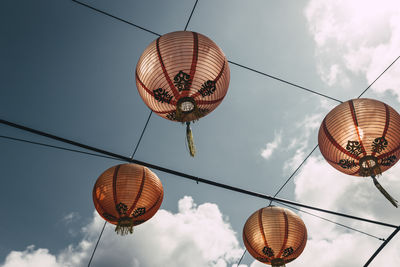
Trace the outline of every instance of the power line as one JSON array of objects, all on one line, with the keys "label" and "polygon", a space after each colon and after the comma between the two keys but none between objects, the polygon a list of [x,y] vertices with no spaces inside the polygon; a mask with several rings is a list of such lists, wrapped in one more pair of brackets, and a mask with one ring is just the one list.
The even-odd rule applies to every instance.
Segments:
[{"label": "power line", "polygon": [[399,225],[392,233],[381,245],[370,258],[366,263],[364,266],[365,267],[369,266],[369,265],[372,261],[380,252],[390,241],[400,230],[400,226]]},{"label": "power line", "polygon": [[192,17],[194,11],[198,2],[198,0],[196,0],[196,1],[191,12],[188,20],[184,29],[184,31],[186,31],[190,21]]},{"label": "power line", "polygon": [[89,155],[104,158],[116,160],[120,160],[120,159],[113,157],[103,155],[94,153],[87,152],[79,150],[66,148],[64,147],[47,144],[33,141],[17,138],[12,137],[8,136],[0,135],[0,138],[12,140],[26,143],[38,145],[46,147],[54,148],[66,151],[74,152]]},{"label": "power line", "polygon": [[352,219],[388,227],[395,228],[398,226],[378,221],[368,219],[324,209],[313,206],[306,205],[301,203],[284,199],[274,197],[232,186],[225,184],[202,178],[163,167],[146,162],[137,160],[121,155],[84,144],[37,130],[1,119],[0,118],[0,123],[19,129],[43,136],[66,143],[70,144],[112,157],[120,159],[122,161],[134,163],[153,169],[197,182],[199,182],[213,186],[219,187],[227,190],[232,191],[267,200],[279,201],[284,203],[301,207],[318,211]]},{"label": "power line", "polygon": [[[317,144],[313,149],[306,157],[302,162],[289,177],[285,182],[274,195],[273,197],[276,197],[280,192],[292,178],[296,173],[308,159],[318,146]],[[272,202],[272,200],[271,199],[270,206]]]},{"label": "power line", "polygon": [[334,221],[328,219],[317,215],[289,205],[283,203],[279,203],[290,208],[304,213],[315,217],[326,221],[337,225],[363,234],[377,239],[382,241],[386,241],[385,240],[384,238],[380,238],[378,237],[365,232],[348,226]]},{"label": "power line", "polygon": [[[296,84],[283,79],[254,69],[235,62],[228,60],[228,62],[237,66],[273,79],[284,83],[314,94],[333,100],[340,103],[344,103],[342,101],[321,93]],[[140,26],[128,21],[113,15],[109,13],[84,3],[80,2],[76,0],[70,0],[72,1],[83,6],[110,17],[122,22],[128,24],[137,28],[153,34],[160,37],[162,35],[155,32]],[[186,26],[185,29],[186,30],[193,13],[195,7],[196,7],[198,0],[196,0],[194,7],[188,21]]]},{"label": "power line", "polygon": [[245,249],[240,259],[237,264],[237,267],[239,267],[240,264],[246,253],[247,249]]},{"label": "power line", "polygon": [[358,97],[359,99],[375,82],[392,66],[400,57],[400,56],[398,56],[383,72],[365,89]]},{"label": "power line", "polygon": [[[28,140],[10,137],[8,136],[0,135],[0,138],[13,140],[16,141],[33,144],[62,150],[78,153],[94,156],[116,160],[120,160],[120,159],[97,154],[78,150],[65,148],[63,147],[51,145],[43,143],[36,142]],[[281,204],[300,211],[311,215],[322,219],[327,221],[331,221],[329,220],[312,214],[300,209],[281,203]],[[358,230],[352,228],[352,230],[360,232],[363,232]],[[274,197],[277,195],[275,193]],[[333,222],[334,223],[338,224],[339,223]],[[346,227],[348,226],[340,225]],[[381,240],[383,239],[379,238],[377,238]],[[364,233],[368,235],[370,234]]]},{"label": "power line", "polygon": [[133,153],[131,157],[131,159],[133,159],[136,152],[138,148],[143,136],[148,124],[153,112],[154,111],[151,111],[148,117],[144,127],[141,134],[138,142],[137,143]]},{"label": "power line", "polygon": [[235,65],[240,67],[251,71],[270,78],[290,85],[298,88],[311,93],[316,94],[318,95],[340,103],[343,103],[343,101],[337,99],[321,93],[315,91],[307,88],[288,81],[281,78],[276,77],[271,75],[254,69],[235,62],[228,60],[228,62]]},{"label": "power line", "polygon": [[109,17],[113,18],[119,21],[135,27],[142,30],[155,35],[160,36],[162,36],[161,35],[153,31],[152,31],[140,26],[128,21],[113,15],[109,13],[94,7],[82,2],[75,0],[70,0],[72,1],[83,6],[88,8],[105,15]]},{"label": "power line", "polygon": [[89,267],[91,263],[93,258],[98,246],[100,240],[104,231],[105,227],[107,223],[107,221],[105,221],[100,234],[97,241],[94,249],[91,255],[90,259],[88,263],[88,267]]},{"label": "power line", "polygon": [[[142,138],[147,127],[150,119],[153,112],[151,111],[144,126],[140,136],[133,153],[130,159],[133,160],[133,159],[138,148],[140,143],[141,143]],[[100,233],[95,247],[94,248],[93,252],[88,264],[88,267],[90,267],[91,262],[94,255],[96,251],[101,238],[105,227],[107,223],[107,221],[105,221],[102,229]]]}]

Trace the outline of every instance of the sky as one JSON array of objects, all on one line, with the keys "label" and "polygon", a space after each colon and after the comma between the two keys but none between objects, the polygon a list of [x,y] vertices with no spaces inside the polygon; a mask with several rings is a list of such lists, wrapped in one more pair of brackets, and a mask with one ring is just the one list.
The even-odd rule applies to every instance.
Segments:
[{"label": "sky", "polygon": [[[140,97],[135,85],[134,70],[141,53],[157,36],[93,11],[69,0],[2,0],[0,6],[0,118],[92,146],[131,157],[150,111]],[[358,97],[400,54],[400,4],[394,0],[373,1],[369,0],[317,0],[281,1],[199,0],[187,29],[204,34],[220,46],[229,60],[289,81],[343,101]],[[324,117],[338,102],[303,90],[230,64],[231,80],[227,96],[216,110],[192,125],[197,151],[196,158],[191,158],[185,144],[185,127],[153,114],[135,155],[136,159],[218,182],[269,195],[273,195],[316,145],[319,127]],[[63,151],[0,138],[0,159],[2,185],[0,189],[0,208],[3,212],[0,224],[0,267],[44,266],[49,267],[86,266],[103,224],[102,219],[96,214],[92,200],[92,188],[97,178],[102,172],[120,161]],[[159,211],[151,220],[135,228],[133,235],[122,237],[115,235],[112,225],[107,225],[92,262],[92,267],[115,266],[149,267],[158,266],[202,266],[235,267],[243,253],[242,228],[248,217],[255,211],[267,205],[266,201],[153,170],[164,185],[164,201]],[[398,225],[400,221],[399,212],[376,189],[370,179],[343,175],[326,163],[317,149],[278,196],[305,204]],[[302,255],[287,266],[363,266],[383,241],[299,212],[308,230],[308,242]],[[113,0],[85,0],[90,5],[160,34],[184,29],[195,1],[171,0]],[[400,63],[396,62],[363,96],[385,102],[400,112]],[[369,266],[400,266],[400,237],[396,236]],[[393,229],[313,212],[328,219],[353,227],[380,238],[387,238]],[[0,124],[0,135],[72,148],[67,145]],[[400,200],[400,166],[395,166],[382,175],[380,182],[396,199]],[[246,253],[240,267],[263,266]]]}]

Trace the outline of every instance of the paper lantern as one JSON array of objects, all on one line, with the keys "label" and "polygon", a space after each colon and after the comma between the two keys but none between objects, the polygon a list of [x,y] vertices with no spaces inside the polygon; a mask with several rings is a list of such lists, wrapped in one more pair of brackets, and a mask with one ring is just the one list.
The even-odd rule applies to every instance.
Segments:
[{"label": "paper lantern", "polygon": [[322,154],[329,164],[343,173],[356,176],[371,176],[378,189],[397,207],[396,201],[385,191],[377,181],[376,176],[390,168],[399,160],[400,152],[400,116],[394,109],[382,102],[371,99],[353,99],[339,105],[329,112],[323,121],[319,131],[318,141],[320,150]]},{"label": "paper lantern", "polygon": [[110,168],[100,175],[95,184],[93,190],[93,199],[96,210],[104,219],[112,224],[117,225],[115,231],[122,235],[133,232],[133,227],[142,223],[150,219],[158,211],[163,199],[163,188],[160,180],[152,171],[145,167],[135,164],[121,164]]},{"label": "paper lantern", "polygon": [[187,31],[179,31],[166,34],[153,41],[145,50],[139,60],[136,69],[136,84],[139,92],[146,105],[156,114],[166,119],[186,123],[187,127],[187,136],[191,155],[194,156],[195,151],[189,123],[195,121],[211,112],[221,103],[227,92],[229,84],[230,72],[227,60],[221,49],[209,38],[199,33]]},{"label": "paper lantern", "polygon": [[301,218],[291,211],[284,208],[273,206],[269,206],[258,210],[251,215],[246,222],[243,231],[243,241],[249,253],[260,262],[274,266],[283,266],[300,256],[305,247],[307,240],[307,230]]}]

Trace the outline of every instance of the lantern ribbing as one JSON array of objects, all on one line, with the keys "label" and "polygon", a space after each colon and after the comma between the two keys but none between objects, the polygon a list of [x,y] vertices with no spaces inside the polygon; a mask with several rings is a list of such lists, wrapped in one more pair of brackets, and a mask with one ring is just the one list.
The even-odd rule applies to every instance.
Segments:
[{"label": "lantern ribbing", "polygon": [[307,231],[305,225],[298,215],[288,209],[272,206],[260,209],[252,214],[247,220],[243,229],[243,240],[248,252],[256,259],[261,262],[274,266],[285,266],[285,264],[294,260],[301,254],[305,247],[307,240]]},{"label": "lantern ribbing", "polygon": [[365,99],[358,99],[350,100],[337,106],[327,114],[322,123],[319,131],[318,140],[320,151],[328,163],[341,172],[347,174],[355,176],[371,176],[375,185],[392,204],[397,207],[397,201],[390,196],[377,181],[376,177],[393,166],[399,160],[400,154],[400,115],[392,108],[386,104],[376,100],[363,98]]},{"label": "lantern ribbing", "polygon": [[133,231],[133,227],[142,223],[150,219],[157,211],[161,205],[163,197],[163,188],[161,182],[155,174],[147,168],[136,164],[121,164],[110,168],[103,172],[97,180],[93,190],[93,199],[95,207],[101,217],[112,224],[117,225],[116,232],[123,235]]}]

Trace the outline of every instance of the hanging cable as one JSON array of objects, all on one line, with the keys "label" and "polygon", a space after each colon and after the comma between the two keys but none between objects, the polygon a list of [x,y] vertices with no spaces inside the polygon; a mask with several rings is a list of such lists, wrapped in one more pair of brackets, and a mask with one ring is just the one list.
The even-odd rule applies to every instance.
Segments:
[{"label": "hanging cable", "polygon": [[[274,76],[254,69],[235,62],[228,60],[228,62],[237,66],[273,79],[306,91],[335,101],[340,103],[344,103],[342,101],[329,96],[304,87],[288,81]],[[70,0],[72,1],[79,4],[83,6],[110,17],[113,18],[147,32],[151,33],[160,37],[162,35],[157,33],[140,26],[123,19],[115,16],[102,10],[96,8],[84,3],[80,2],[76,0]],[[197,4],[198,0],[196,0],[194,7],[188,21],[186,26],[185,29],[186,30],[195,8]]]},{"label": "hanging cable", "polygon": [[[276,197],[280,192],[292,178],[302,166],[308,159],[318,146],[317,144],[313,149],[306,157],[302,162],[289,177],[285,182],[274,195],[273,197]],[[270,206],[272,202],[272,199],[269,204]]]},{"label": "hanging cable", "polygon": [[114,157],[102,155],[100,154],[92,153],[79,150],[66,148],[64,147],[57,146],[43,143],[31,141],[29,140],[21,139],[8,136],[0,135],[0,138],[12,140],[26,143],[38,145],[46,147],[55,148],[61,150],[79,153],[93,156],[110,159],[117,160],[121,160],[119,159]]},{"label": "hanging cable", "polygon": [[[150,119],[153,112],[151,111],[144,126],[140,136],[133,153],[130,159],[130,160],[134,160],[133,159],[138,148],[140,143],[141,143],[142,138],[147,127]],[[104,225],[101,231],[97,242],[92,253],[92,255],[88,264],[88,267],[90,267],[91,262],[94,255],[97,249],[98,245],[103,233],[105,226],[107,223],[107,221],[105,221]]]},{"label": "hanging cable", "polygon": [[380,238],[378,237],[365,232],[348,226],[334,221],[328,219],[309,212],[303,210],[292,206],[284,203],[280,203],[281,202],[277,201],[282,205],[287,207],[304,213],[315,217],[326,221],[332,223],[350,230],[355,231],[360,233],[377,239],[382,241],[386,241],[385,240],[384,238]]},{"label": "hanging cable", "polygon": [[192,17],[194,11],[196,7],[198,0],[196,0],[196,1],[191,12],[188,20],[184,29],[184,31],[186,31],[190,21]]},{"label": "hanging cable", "polygon": [[318,207],[306,205],[301,203],[284,199],[274,197],[236,187],[191,175],[142,161],[137,160],[121,155],[77,142],[41,131],[0,119],[0,123],[19,129],[43,136],[89,150],[109,156],[113,157],[122,161],[134,163],[153,169],[157,170],[190,180],[222,188],[228,190],[267,200],[279,201],[284,203],[318,211],[352,219],[375,224],[392,228],[397,228],[397,226],[391,224],[350,215],[319,208]]},{"label": "hanging cable", "polygon": [[157,33],[140,26],[123,19],[106,12],[102,10],[96,8],[85,3],[75,0],[71,0],[71,1],[81,5],[88,8],[105,15],[115,19],[119,21],[130,25],[147,32],[158,36],[162,36],[161,35]]},{"label": "hanging cable", "polygon": [[400,57],[399,55],[383,72],[365,89],[357,98],[360,98],[374,83],[389,69]]},{"label": "hanging cable", "polygon": [[237,264],[237,267],[239,267],[240,264],[246,253],[247,249],[245,249],[240,259]]},{"label": "hanging cable", "polygon": [[102,229],[97,241],[94,249],[91,255],[90,259],[88,263],[88,267],[90,267],[90,265],[92,261],[94,255],[100,240],[104,231],[105,227],[107,223],[107,221],[105,221]]},{"label": "hanging cable", "polygon": [[136,152],[138,148],[143,136],[148,124],[151,117],[153,113],[153,111],[151,111],[148,117],[144,127],[141,134],[138,142],[137,143],[133,153],[131,157],[131,159],[133,159]]},{"label": "hanging cable", "polygon": [[372,261],[380,252],[390,241],[400,230],[400,226],[399,225],[391,234],[381,245],[370,258],[366,263],[364,266],[365,267],[369,266],[369,265]]},{"label": "hanging cable", "polygon": [[251,71],[270,78],[287,84],[298,88],[311,93],[316,94],[318,95],[340,103],[344,103],[342,101],[329,96],[315,91],[304,87],[293,83],[288,81],[271,75],[254,69],[235,62],[228,60],[228,62],[237,66]]}]

